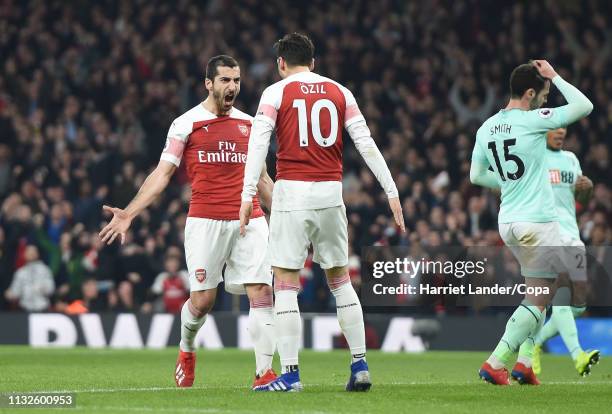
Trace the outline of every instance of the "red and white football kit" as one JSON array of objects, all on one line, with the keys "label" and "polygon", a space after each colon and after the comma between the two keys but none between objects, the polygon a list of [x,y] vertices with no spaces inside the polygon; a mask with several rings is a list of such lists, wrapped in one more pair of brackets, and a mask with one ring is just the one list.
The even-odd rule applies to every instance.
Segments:
[{"label": "red and white football kit", "polygon": [[366,123],[351,92],[337,82],[312,72],[298,72],[272,85],[263,92],[250,137],[242,200],[249,201],[255,194],[260,172],[264,164],[270,141],[271,132],[275,129],[278,143],[277,160],[277,174],[274,188],[270,224],[270,243],[269,254],[271,265],[289,269],[301,269],[307,256],[308,247],[312,243],[314,251],[313,259],[325,269],[348,265],[348,241],[346,213],[342,197],[342,131],[346,128],[360,153],[389,197],[398,197],[398,192],[385,161],[373,140]]},{"label": "red and white football kit", "polygon": [[244,294],[244,283],[261,283],[272,285],[271,269],[267,259],[268,227],[257,196],[252,198],[253,204],[252,224],[243,238],[239,234],[239,218],[241,185],[243,181],[252,117],[233,107],[228,116],[216,116],[200,104],[174,120],[169,130],[165,147],[160,159],[179,166],[182,159],[186,164],[186,170],[191,182],[192,194],[185,230],[185,251],[191,291],[199,291],[215,288],[223,280],[222,271],[225,264],[225,288],[229,293]]},{"label": "red and white football kit", "polygon": [[152,292],[157,295],[162,295],[165,311],[171,313],[179,313],[181,310],[183,305],[188,297],[189,277],[188,272],[181,270],[174,274],[167,272],[160,273],[156,278],[151,288]]}]

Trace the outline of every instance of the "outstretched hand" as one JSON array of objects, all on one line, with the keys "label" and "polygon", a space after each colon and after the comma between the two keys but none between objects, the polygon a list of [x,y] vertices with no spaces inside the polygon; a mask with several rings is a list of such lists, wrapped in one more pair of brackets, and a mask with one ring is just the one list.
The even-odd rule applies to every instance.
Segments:
[{"label": "outstretched hand", "polygon": [[126,212],[122,209],[105,205],[102,207],[105,214],[111,213],[113,216],[112,220],[100,231],[99,236],[103,243],[110,245],[119,235],[120,237],[121,244],[124,244],[127,231],[129,229],[132,220]]}]

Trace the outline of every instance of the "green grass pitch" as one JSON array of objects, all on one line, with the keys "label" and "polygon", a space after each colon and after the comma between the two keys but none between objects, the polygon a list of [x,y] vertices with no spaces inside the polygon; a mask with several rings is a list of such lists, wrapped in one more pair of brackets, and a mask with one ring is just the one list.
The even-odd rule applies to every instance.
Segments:
[{"label": "green grass pitch", "polygon": [[369,393],[346,393],[343,388],[348,376],[348,356],[346,350],[323,353],[308,351],[301,352],[301,376],[306,390],[301,393],[255,393],[251,391],[253,360],[252,353],[238,350],[199,351],[194,388],[176,389],[172,380],[177,349],[151,350],[95,350],[83,348],[67,349],[37,349],[13,346],[0,346],[0,392],[55,391],[68,391],[76,393],[77,408],[39,409],[0,409],[0,412],[119,413],[339,413],[401,412],[422,413],[545,413],[606,413],[612,401],[612,365],[604,358],[587,379],[578,377],[569,358],[561,356],[545,356],[543,362],[542,387],[517,386],[495,387],[477,380],[477,369],[486,357],[485,353],[463,352],[429,352],[422,354],[386,354],[369,351],[368,360],[374,384]]}]

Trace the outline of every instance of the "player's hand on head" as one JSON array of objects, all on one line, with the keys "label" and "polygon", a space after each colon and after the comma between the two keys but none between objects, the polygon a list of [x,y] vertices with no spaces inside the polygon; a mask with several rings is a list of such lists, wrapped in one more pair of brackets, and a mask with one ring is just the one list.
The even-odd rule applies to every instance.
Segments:
[{"label": "player's hand on head", "polygon": [[246,227],[249,223],[251,214],[252,214],[253,208],[252,202],[243,201],[241,205],[239,214],[240,222],[240,235],[245,237],[246,231]]},{"label": "player's hand on head", "polygon": [[544,60],[534,60],[533,63],[538,71],[542,77],[549,79],[550,79],[554,78],[557,74],[550,63],[548,61]]},{"label": "player's hand on head", "polygon": [[389,205],[393,214],[395,222],[400,228],[402,232],[405,232],[405,225],[403,213],[401,204],[398,197],[389,198]]},{"label": "player's hand on head", "polygon": [[119,236],[122,245],[124,243],[126,234],[131,224],[131,219],[125,210],[105,205],[104,204],[103,209],[104,214],[112,214],[113,216],[110,222],[100,231],[99,236],[103,243],[107,243],[109,245]]}]

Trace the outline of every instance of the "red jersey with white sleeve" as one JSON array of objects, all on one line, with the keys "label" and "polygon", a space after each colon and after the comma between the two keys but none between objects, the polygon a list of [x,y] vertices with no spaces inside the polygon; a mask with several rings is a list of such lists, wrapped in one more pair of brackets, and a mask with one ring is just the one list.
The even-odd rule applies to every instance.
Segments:
[{"label": "red jersey with white sleeve", "polygon": [[342,194],[342,136],[343,128],[347,129],[357,148],[389,197],[397,197],[397,190],[385,161],[372,138],[364,118],[352,93],[345,87],[330,79],[309,71],[304,71],[291,75],[267,88],[263,92],[254,122],[249,144],[249,154],[246,168],[242,200],[249,201],[256,190],[255,171],[263,166],[269,145],[272,130],[276,129],[277,145],[277,173],[272,202],[272,210],[285,211],[319,209],[343,205]]},{"label": "red jersey with white sleeve", "polygon": [[[238,220],[241,201],[240,195],[243,183],[249,136],[252,124],[252,117],[233,107],[228,116],[216,116],[199,104],[174,120],[169,130],[161,159],[178,166],[185,159],[187,173],[191,183],[192,193],[188,216],[220,220]],[[257,196],[253,200],[253,218],[264,216]]]},{"label": "red jersey with white sleeve", "polygon": [[277,180],[319,181],[342,181],[342,151],[343,147],[342,136],[343,128],[358,120],[363,119],[352,94],[348,90],[332,80],[311,72],[301,72],[275,84],[268,88],[262,96],[258,110],[258,116],[266,117],[275,127],[278,140],[277,165]]}]

